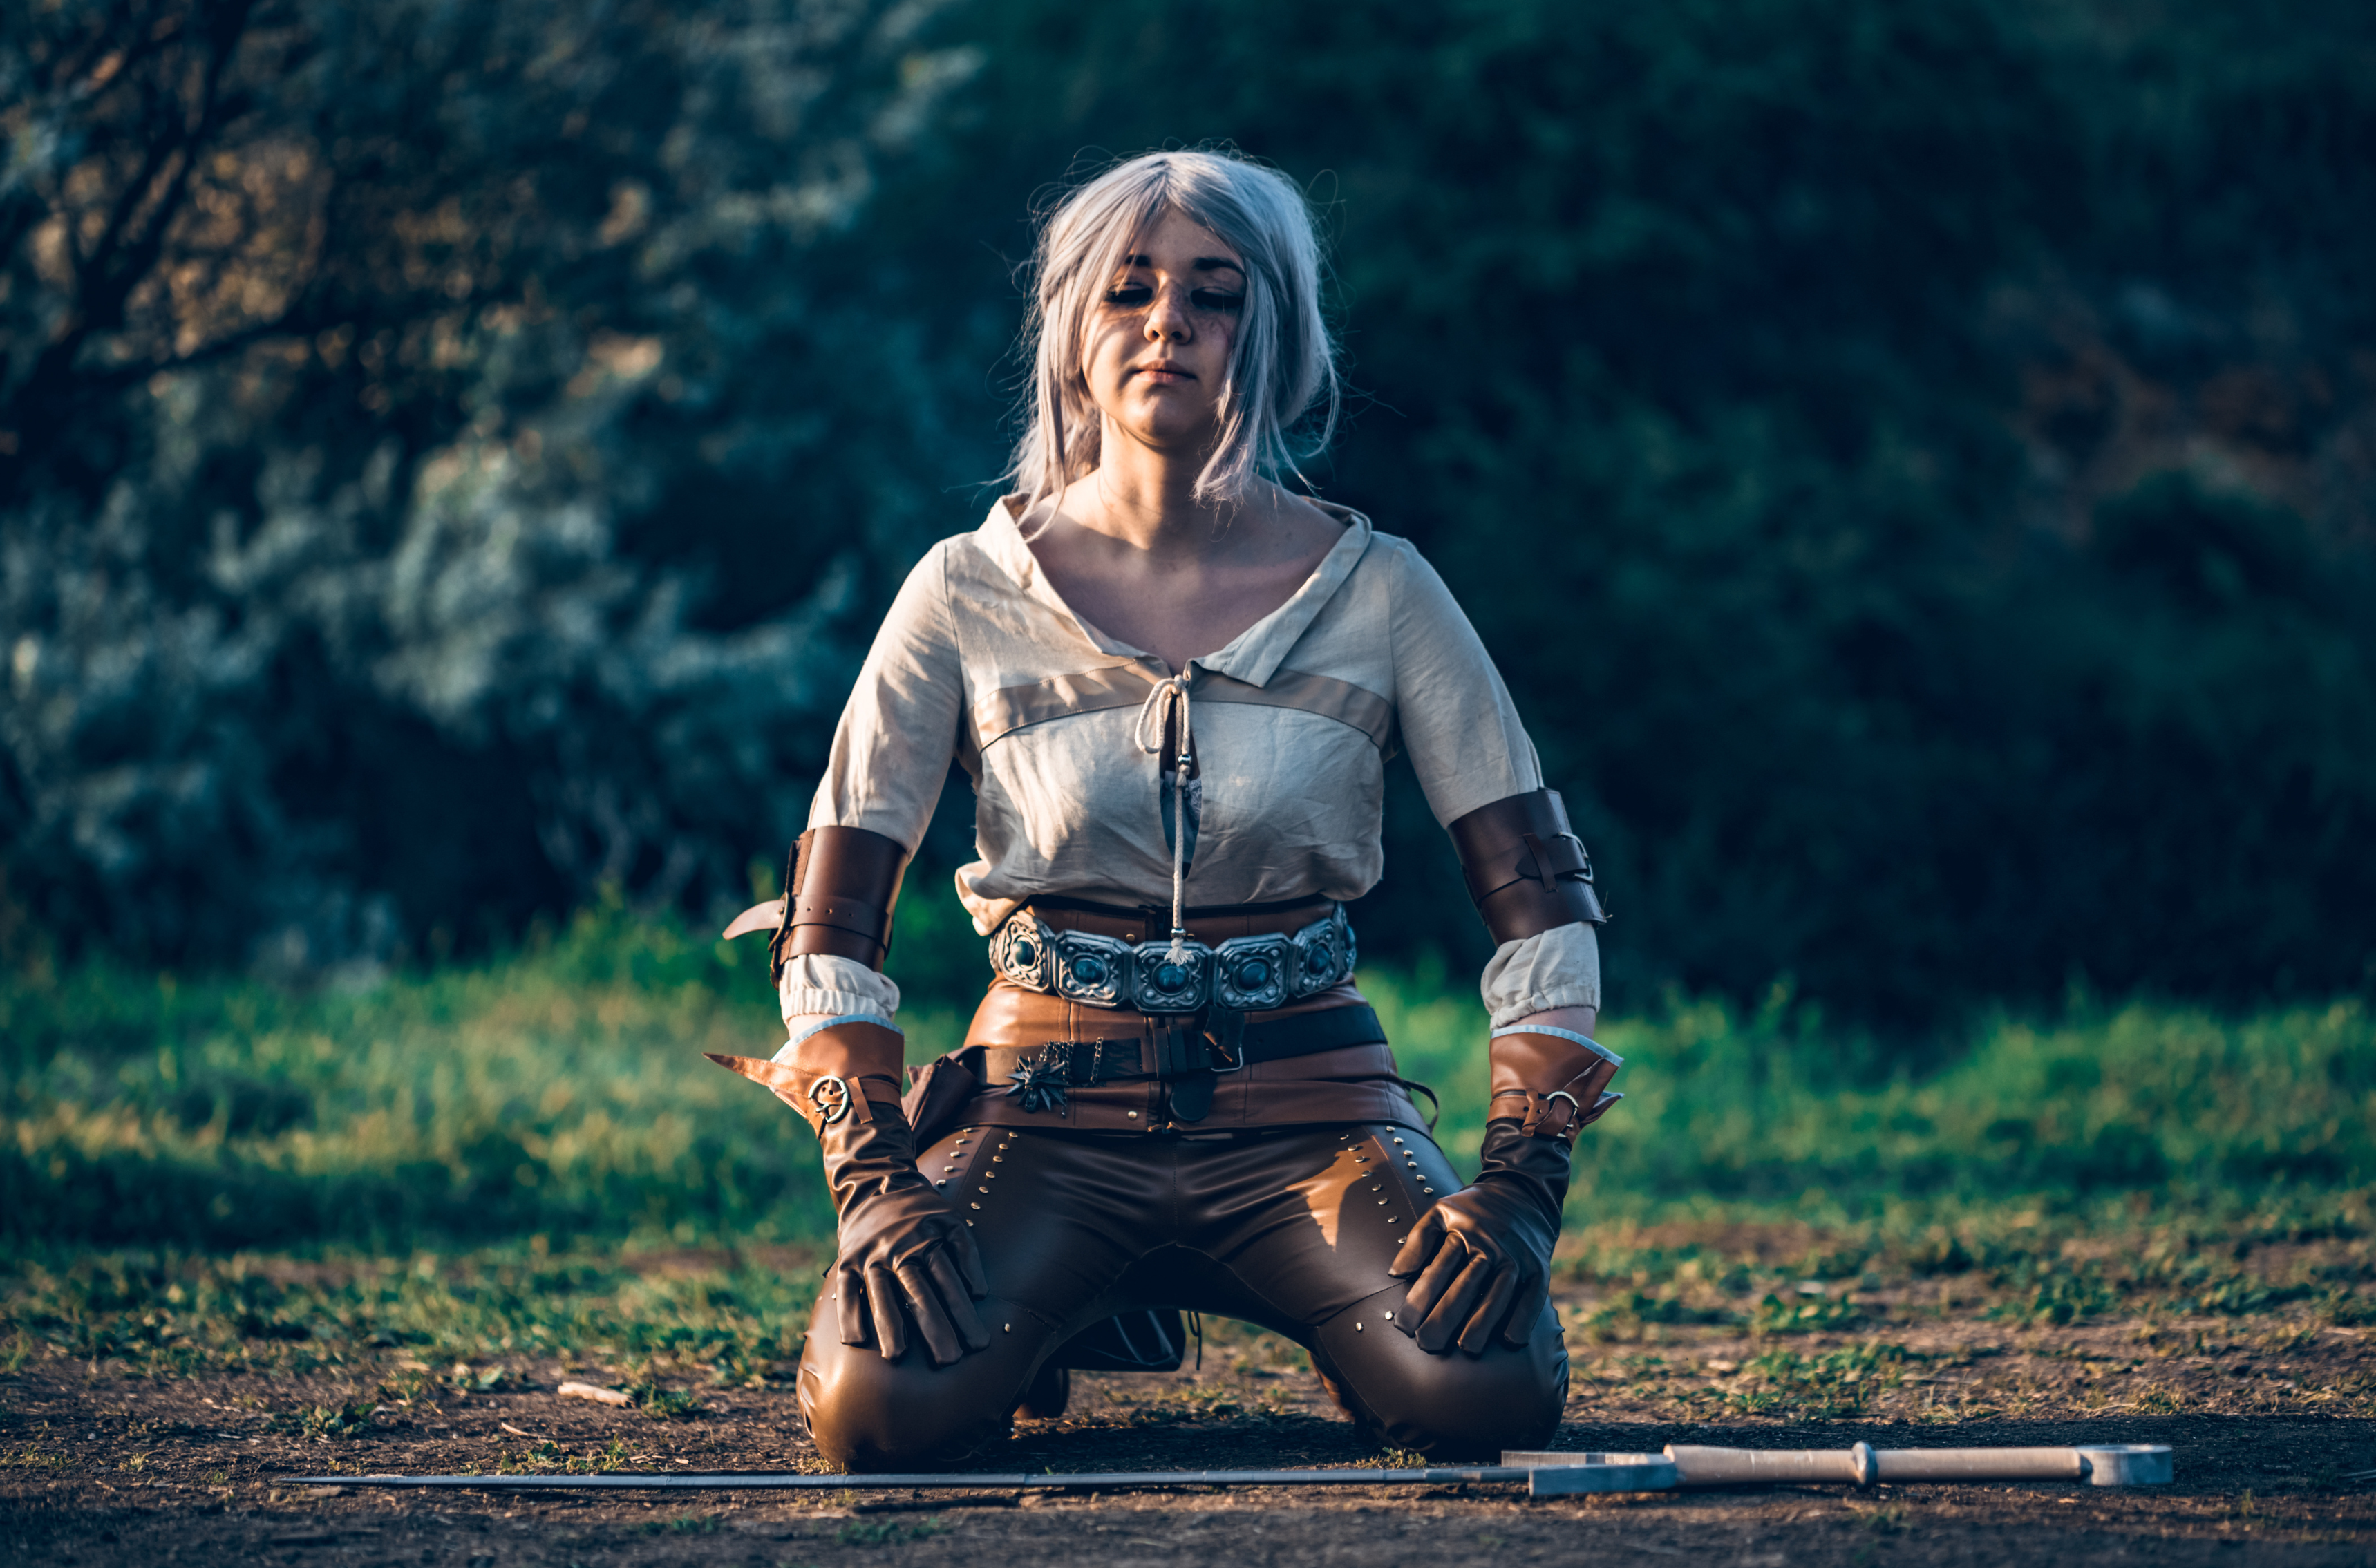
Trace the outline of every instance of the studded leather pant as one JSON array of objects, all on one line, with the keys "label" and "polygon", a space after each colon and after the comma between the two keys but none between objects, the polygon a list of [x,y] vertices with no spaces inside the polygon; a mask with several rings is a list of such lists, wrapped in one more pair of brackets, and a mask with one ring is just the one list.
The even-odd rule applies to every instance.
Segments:
[{"label": "studded leather pant", "polygon": [[1385,1268],[1424,1207],[1460,1184],[1433,1142],[1408,1127],[1365,1124],[1179,1134],[1046,1133],[1012,1127],[968,1127],[935,1144],[919,1162],[973,1224],[989,1280],[989,1298],[976,1304],[992,1332],[991,1348],[936,1369],[916,1347],[894,1363],[872,1348],[842,1345],[828,1313],[819,1312],[805,1342],[799,1379],[802,1412],[825,1459],[848,1472],[897,1471],[958,1465],[1007,1432],[1013,1409],[1042,1363],[1075,1334],[1123,1310],[1170,1307],[1250,1321],[1303,1345],[1336,1401],[1378,1440],[1449,1461],[1546,1444],[1563,1408],[1569,1365],[1554,1313],[1547,1307],[1524,1348],[1430,1355],[1396,1325],[1406,1289]]}]

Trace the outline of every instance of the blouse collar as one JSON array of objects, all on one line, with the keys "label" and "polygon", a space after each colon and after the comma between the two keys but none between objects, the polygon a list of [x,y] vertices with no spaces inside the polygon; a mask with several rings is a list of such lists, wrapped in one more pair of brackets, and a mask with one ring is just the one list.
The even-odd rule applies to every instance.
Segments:
[{"label": "blouse collar", "polygon": [[[1311,503],[1340,523],[1345,531],[1290,598],[1218,651],[1193,659],[1190,665],[1257,686],[1265,685],[1314,620],[1358,565],[1372,537],[1372,525],[1364,515],[1337,504],[1314,500]],[[1008,495],[993,503],[977,536],[980,547],[1027,596],[1049,607],[1101,653],[1159,664],[1154,655],[1115,639],[1078,615],[1057,593],[1020,532],[1021,496]]]}]

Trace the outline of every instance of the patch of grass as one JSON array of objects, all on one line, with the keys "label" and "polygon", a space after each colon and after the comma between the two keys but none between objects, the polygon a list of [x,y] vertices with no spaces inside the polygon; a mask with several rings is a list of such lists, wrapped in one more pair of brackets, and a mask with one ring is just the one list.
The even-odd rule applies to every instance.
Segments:
[{"label": "patch of grass", "polygon": [[367,990],[291,992],[255,982],[133,974],[97,964],[53,978],[0,979],[0,1073],[6,1074],[13,1136],[0,1146],[0,1234],[20,1245],[168,1243],[212,1250],[333,1241],[402,1253],[429,1239],[635,1231],[676,1240],[727,1234],[745,1242],[823,1234],[830,1226],[813,1140],[766,1091],[702,1062],[699,1052],[769,1055],[783,1038],[760,950],[709,941],[680,926],[593,909],[559,935],[505,960],[391,978]]},{"label": "patch of grass", "polygon": [[290,1422],[301,1435],[311,1438],[336,1439],[355,1437],[369,1430],[373,1424],[372,1406],[368,1401],[349,1400],[334,1404],[307,1406],[293,1413]]},{"label": "patch of grass", "polygon": [[840,1526],[834,1538],[839,1544],[847,1546],[880,1546],[925,1539],[943,1532],[944,1526],[937,1520],[928,1519],[912,1523],[894,1521],[850,1520]]},{"label": "patch of grass", "polygon": [[652,1382],[641,1382],[630,1385],[626,1390],[637,1408],[655,1420],[689,1420],[703,1413],[705,1409],[697,1396],[688,1391],[666,1389]]},{"label": "patch of grass", "polygon": [[794,1253],[777,1266],[731,1253],[692,1258],[678,1251],[559,1257],[535,1247],[497,1247],[455,1257],[285,1259],[237,1253],[226,1258],[97,1253],[0,1274],[0,1315],[50,1354],[151,1375],[205,1371],[315,1371],[396,1351],[412,1356],[379,1390],[383,1402],[410,1406],[461,1399],[515,1385],[512,1368],[521,1357],[595,1357],[643,1367],[641,1404],[661,1417],[693,1413],[696,1396],[661,1389],[651,1368],[698,1374],[719,1385],[754,1382],[790,1364],[817,1285],[808,1253]]},{"label": "patch of grass", "polygon": [[2114,1310],[2121,1304],[2120,1295],[2108,1284],[2097,1268],[2023,1267],[2002,1281],[2014,1293],[1990,1309],[1990,1316],[2026,1324],[2066,1325]]},{"label": "patch of grass", "polygon": [[1598,1304],[1583,1317],[1580,1326],[1586,1337],[1597,1342],[1620,1342],[1640,1338],[1648,1325],[1715,1324],[1725,1324],[1740,1323],[1740,1315],[1721,1306],[1693,1305],[1680,1290],[1671,1289],[1651,1292],[1636,1289]]},{"label": "patch of grass", "polygon": [[634,1457],[624,1441],[613,1438],[606,1446],[587,1448],[574,1452],[551,1440],[541,1441],[522,1454],[506,1449],[501,1453],[494,1469],[501,1474],[591,1474],[613,1472],[629,1467]]},{"label": "patch of grass", "polygon": [[26,1448],[0,1452],[0,1467],[64,1469],[72,1464],[70,1456],[63,1453],[53,1453],[37,1449]]},{"label": "patch of grass", "polygon": [[647,1521],[638,1527],[642,1534],[670,1534],[681,1536],[707,1536],[719,1534],[723,1529],[723,1521],[716,1516],[682,1515],[666,1521]]},{"label": "patch of grass", "polygon": [[1824,1352],[1804,1354],[1782,1348],[1766,1351],[1745,1362],[1735,1384],[1724,1396],[1726,1406],[1741,1413],[1803,1420],[1834,1418],[1859,1414],[1875,1393],[1896,1384],[1912,1355],[1903,1345],[1872,1340]]},{"label": "patch of grass", "polygon": [[1868,1313],[1844,1292],[1837,1297],[1823,1294],[1785,1298],[1770,1292],[1762,1299],[1751,1321],[1752,1333],[1761,1336],[1844,1330],[1863,1322]]}]

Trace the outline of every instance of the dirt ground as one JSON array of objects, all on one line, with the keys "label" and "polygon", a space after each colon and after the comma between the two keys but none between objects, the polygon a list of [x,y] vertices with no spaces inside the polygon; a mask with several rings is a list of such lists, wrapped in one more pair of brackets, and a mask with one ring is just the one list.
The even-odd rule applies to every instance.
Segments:
[{"label": "dirt ground", "polygon": [[[294,1473],[817,1469],[785,1381],[682,1396],[662,1418],[558,1395],[562,1381],[618,1382],[600,1362],[522,1362],[491,1389],[463,1391],[393,1350],[378,1365],[304,1377],[286,1373],[147,1378],[49,1359],[0,1382],[0,1561],[65,1564],[404,1562],[471,1568],[662,1563],[1241,1563],[1565,1562],[1609,1553],[1744,1564],[2063,1562],[2358,1564],[2376,1562],[2376,1349],[2369,1329],[2299,1316],[2124,1318],[2073,1326],[2014,1326],[1939,1301],[1898,1303],[1887,1329],[1750,1336],[1739,1327],[1633,1322],[1602,1293],[1564,1301],[1576,1373],[1559,1447],[1641,1451],[1678,1442],[1770,1448],[2162,1442],[2176,1450],[2177,1484],[2134,1492],[2061,1484],[1801,1488],[1529,1501],[1521,1488],[1491,1486],[1240,1491],[1170,1490],[1061,1497],[1011,1492],[508,1494],[297,1488],[276,1479]],[[1168,1377],[1078,1377],[1064,1417],[1026,1423],[982,1467],[1003,1471],[1163,1469],[1405,1463],[1365,1448],[1335,1412],[1293,1347],[1240,1325],[1207,1323],[1203,1369]]]}]

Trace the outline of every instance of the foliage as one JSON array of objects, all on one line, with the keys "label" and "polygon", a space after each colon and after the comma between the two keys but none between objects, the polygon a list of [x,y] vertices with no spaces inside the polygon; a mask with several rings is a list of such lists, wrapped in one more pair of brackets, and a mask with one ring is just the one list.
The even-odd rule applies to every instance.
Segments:
[{"label": "foliage", "polygon": [[564,0],[478,7],[300,0],[113,0],[17,6],[0,37],[0,121],[10,148],[0,204],[0,612],[13,677],[0,699],[0,814],[14,896],[49,932],[174,960],[262,960],[298,969],[482,941],[618,882],[660,902],[739,892],[751,849],[795,831],[828,720],[855,666],[847,617],[871,558],[915,549],[917,498],[869,477],[865,454],[908,429],[897,331],[801,259],[857,216],[876,176],[971,57],[909,46],[932,6],[616,5]]},{"label": "foliage", "polygon": [[[0,829],[10,846],[0,921],[158,957],[323,962],[489,944],[614,881],[639,905],[710,911],[792,830],[868,623],[927,539],[973,523],[968,486],[996,469],[1023,216],[1033,193],[1091,149],[1229,137],[1313,184],[1337,239],[1336,305],[1366,405],[1323,479],[1439,562],[1496,653],[1604,873],[1614,995],[1639,1011],[1669,986],[1748,1006],[1779,975],[1911,1057],[1994,998],[2038,1009],[2082,984],[2243,1005],[2366,987],[2376,781],[2371,342],[2372,13],[2340,0],[2141,6],[2115,0],[1719,0],[1292,6],[1213,0],[1087,12],[1049,0],[887,6],[331,6],[325,0],[114,0],[31,7],[0,39],[10,152],[0,208],[8,362],[0,377]],[[1482,960],[1442,837],[1400,774],[1389,815],[1391,880],[1360,912],[1372,957]],[[936,881],[964,847],[954,799],[916,873]]]}]

